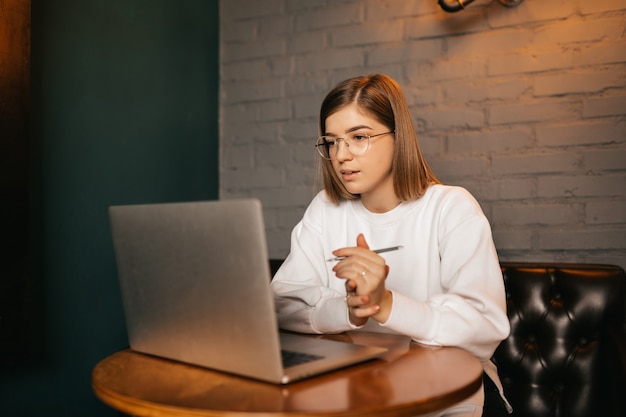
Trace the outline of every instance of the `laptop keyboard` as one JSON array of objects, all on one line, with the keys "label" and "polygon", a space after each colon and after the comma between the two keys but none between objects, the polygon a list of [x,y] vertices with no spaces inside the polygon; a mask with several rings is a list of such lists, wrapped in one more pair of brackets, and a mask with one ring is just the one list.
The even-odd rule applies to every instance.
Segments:
[{"label": "laptop keyboard", "polygon": [[315,355],[301,352],[297,352],[285,350],[281,350],[282,358],[283,365],[285,368],[317,360],[322,358],[322,356]]}]

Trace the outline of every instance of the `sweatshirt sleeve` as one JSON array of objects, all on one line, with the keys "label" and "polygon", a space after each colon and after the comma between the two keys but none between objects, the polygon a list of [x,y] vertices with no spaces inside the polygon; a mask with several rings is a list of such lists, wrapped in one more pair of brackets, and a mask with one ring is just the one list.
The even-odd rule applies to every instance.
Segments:
[{"label": "sweatshirt sleeve", "polygon": [[320,201],[319,197],[312,202],[303,218],[292,231],[291,238],[291,251],[273,278],[271,285],[274,296],[279,325],[282,329],[304,333],[338,333],[357,328],[349,322],[348,311],[345,301],[345,290],[342,286],[343,282],[330,277],[325,267],[319,260],[324,257],[320,226]]},{"label": "sweatshirt sleeve", "polygon": [[506,311],[504,284],[489,224],[478,204],[469,193],[463,190],[450,195],[442,205],[437,223],[440,264],[437,272],[440,276],[427,278],[440,280],[444,292],[433,294],[423,302],[394,291],[392,311],[384,326],[410,336],[416,341],[428,345],[461,347],[483,360],[489,360],[500,341],[507,337],[510,329]]}]

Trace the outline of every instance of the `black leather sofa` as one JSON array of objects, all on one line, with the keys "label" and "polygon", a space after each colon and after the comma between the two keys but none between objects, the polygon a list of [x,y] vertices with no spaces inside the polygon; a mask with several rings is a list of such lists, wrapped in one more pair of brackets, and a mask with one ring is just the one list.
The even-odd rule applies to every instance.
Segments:
[{"label": "black leather sofa", "polygon": [[553,417],[604,416],[626,416],[626,349],[624,296],[625,292],[625,271],[618,266],[585,264],[503,262],[502,266],[507,296],[507,311],[511,327],[511,335],[500,344],[494,355],[507,396],[514,409],[513,416]]},{"label": "black leather sofa", "polygon": [[[498,346],[493,358],[498,367],[506,395],[514,408],[513,417],[626,417],[626,318],[625,313],[626,275],[622,268],[610,265],[559,263],[501,262],[507,297],[507,312],[511,325],[511,335]],[[273,275],[283,260],[271,259],[270,266]]]}]

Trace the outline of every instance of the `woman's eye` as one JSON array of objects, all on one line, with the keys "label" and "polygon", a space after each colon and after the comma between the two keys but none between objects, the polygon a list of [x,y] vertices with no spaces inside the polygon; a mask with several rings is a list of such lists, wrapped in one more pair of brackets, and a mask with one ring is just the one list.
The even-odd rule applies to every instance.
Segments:
[{"label": "woman's eye", "polygon": [[353,140],[359,142],[359,141],[363,141],[367,139],[369,137],[366,135],[362,134],[358,134],[353,136]]}]

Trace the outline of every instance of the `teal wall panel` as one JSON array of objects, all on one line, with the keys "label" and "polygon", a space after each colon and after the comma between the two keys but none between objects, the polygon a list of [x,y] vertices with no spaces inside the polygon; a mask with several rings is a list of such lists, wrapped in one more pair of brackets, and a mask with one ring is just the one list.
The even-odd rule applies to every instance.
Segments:
[{"label": "teal wall panel", "polygon": [[219,79],[218,0],[32,0],[31,108],[30,123],[31,181],[31,272],[36,303],[35,315],[40,348],[32,361],[3,375],[0,382],[0,414],[4,416],[117,415],[94,398],[90,383],[91,369],[99,360],[127,345],[107,214],[108,206],[118,204],[216,199],[218,195],[218,91]]}]

